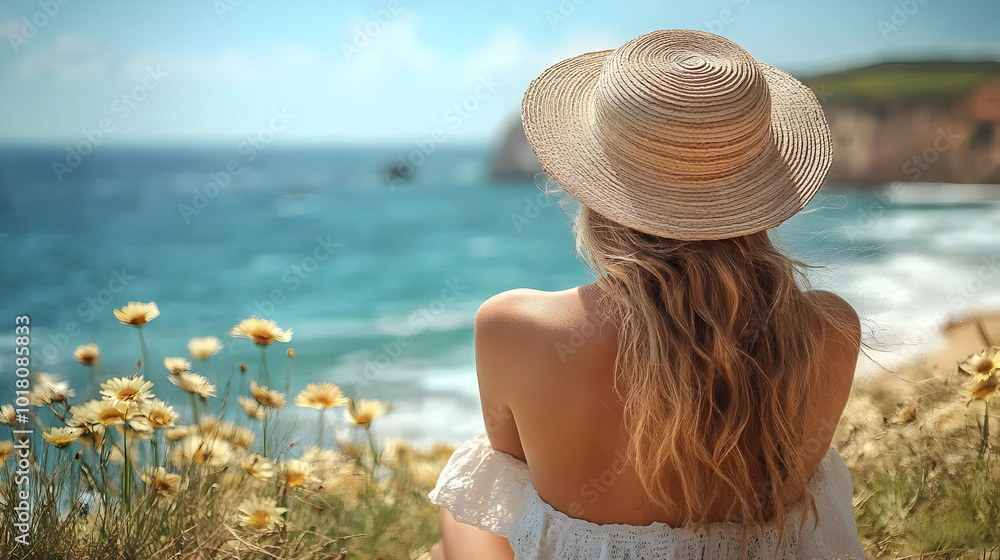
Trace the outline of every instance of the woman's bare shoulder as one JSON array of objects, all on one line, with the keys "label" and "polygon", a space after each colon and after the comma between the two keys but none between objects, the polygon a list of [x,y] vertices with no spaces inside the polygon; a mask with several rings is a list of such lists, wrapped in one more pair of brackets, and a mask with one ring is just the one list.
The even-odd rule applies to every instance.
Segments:
[{"label": "woman's bare shoulder", "polygon": [[572,326],[582,311],[582,305],[577,288],[552,292],[523,288],[518,288],[495,295],[482,304],[477,313],[475,325],[477,332],[485,331],[502,339],[511,338],[515,340],[534,340],[547,334],[557,334]]}]

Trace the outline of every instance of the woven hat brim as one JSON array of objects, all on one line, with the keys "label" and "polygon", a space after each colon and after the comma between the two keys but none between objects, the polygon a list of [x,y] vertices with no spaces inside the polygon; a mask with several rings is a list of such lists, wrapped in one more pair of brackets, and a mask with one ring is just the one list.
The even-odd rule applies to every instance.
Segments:
[{"label": "woven hat brim", "polygon": [[739,175],[710,178],[696,185],[651,181],[615,164],[604,151],[593,130],[592,97],[605,62],[611,50],[578,55],[548,68],[529,85],[522,102],[522,120],[528,141],[546,174],[571,196],[610,219],[643,232],[674,239],[701,240],[730,238],[775,227],[805,207],[822,186],[832,161],[832,139],[822,108],[812,91],[789,74],[757,61],[767,83],[771,98],[770,144]]}]

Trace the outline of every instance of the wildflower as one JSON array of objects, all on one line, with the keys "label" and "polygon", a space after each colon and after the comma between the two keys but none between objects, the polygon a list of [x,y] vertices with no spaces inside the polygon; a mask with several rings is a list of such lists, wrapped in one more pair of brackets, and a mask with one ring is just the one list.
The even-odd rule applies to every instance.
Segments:
[{"label": "wildflower", "polygon": [[198,428],[195,426],[179,426],[164,430],[164,435],[168,441],[178,441],[198,433]]},{"label": "wildflower", "polygon": [[61,449],[66,447],[78,439],[84,433],[84,429],[77,427],[60,427],[58,428],[52,428],[42,434],[44,439],[50,443]]},{"label": "wildflower", "polygon": [[973,384],[970,393],[971,397],[975,399],[988,399],[996,392],[1000,381],[996,376],[990,375],[985,378],[977,381]]},{"label": "wildflower", "polygon": [[356,402],[352,400],[348,402],[347,417],[352,426],[368,428],[374,420],[385,415],[390,410],[386,404],[374,399],[362,399]]},{"label": "wildflower", "polygon": [[114,310],[114,314],[121,324],[138,328],[155,318],[159,316],[159,311],[155,302],[146,303],[136,302],[129,302],[126,306]]},{"label": "wildflower", "polygon": [[958,366],[961,371],[973,376],[976,381],[980,381],[984,380],[996,372],[1000,365],[1000,347],[992,347],[979,354],[972,354],[963,362]]},{"label": "wildflower", "polygon": [[94,426],[90,425],[84,425],[80,426],[74,426],[80,428],[82,431],[77,440],[80,443],[85,446],[94,447],[102,447],[104,440],[104,435],[105,431],[103,426],[98,425]]},{"label": "wildflower", "polygon": [[161,400],[155,398],[149,405],[146,411],[146,416],[152,429],[161,429],[173,427],[179,419],[179,414],[175,412],[172,406],[169,406]]},{"label": "wildflower", "polygon": [[181,478],[179,474],[168,473],[164,467],[147,467],[141,478],[143,482],[160,495],[169,496],[175,494],[178,490],[180,486]]},{"label": "wildflower", "polygon": [[95,426],[123,425],[130,416],[134,417],[135,413],[130,414],[129,402],[116,402],[105,400],[92,400],[70,408],[71,419],[68,423],[72,427]]},{"label": "wildflower", "polygon": [[234,426],[231,434],[229,438],[230,442],[237,448],[245,451],[253,445],[256,436],[252,429],[242,426]]},{"label": "wildflower", "polygon": [[181,373],[170,375],[170,381],[184,391],[198,395],[203,400],[216,396],[216,386],[212,384],[204,377],[194,373]]},{"label": "wildflower", "polygon": [[312,383],[306,386],[295,399],[295,405],[302,407],[307,407],[322,410],[329,408],[342,406],[347,404],[349,400],[344,395],[341,389],[337,386],[330,383],[325,382],[321,383]]},{"label": "wildflower", "polygon": [[153,386],[152,381],[145,381],[142,375],[133,375],[129,377],[117,378],[111,379],[101,384],[101,393],[105,398],[114,402],[124,402],[144,406],[154,395],[149,391]]},{"label": "wildflower", "polygon": [[238,402],[248,416],[253,419],[262,420],[265,418],[266,411],[256,400],[244,395],[238,395]]},{"label": "wildflower", "polygon": [[286,404],[286,397],[274,390],[270,390],[265,386],[259,386],[255,381],[251,380],[250,385],[250,391],[254,398],[262,405],[269,408],[284,408]]},{"label": "wildflower", "polygon": [[240,370],[241,373],[245,373],[247,370],[247,366],[245,362],[240,362],[238,366]]},{"label": "wildflower", "polygon": [[4,424],[12,426],[16,426],[19,425],[16,412],[13,406],[9,404],[0,406],[0,424]]},{"label": "wildflower", "polygon": [[272,478],[274,474],[274,467],[270,460],[257,454],[249,454],[241,463],[241,468],[248,474],[258,479],[265,480]]},{"label": "wildflower", "polygon": [[191,369],[191,363],[186,359],[178,357],[167,357],[162,361],[169,373],[174,374],[188,373]]},{"label": "wildflower", "polygon": [[251,497],[242,502],[238,507],[237,521],[244,526],[259,531],[265,531],[275,526],[287,509],[276,507],[276,501],[272,499],[256,497]]},{"label": "wildflower", "polygon": [[14,442],[11,440],[7,440],[5,441],[0,441],[0,465],[5,464],[14,454]]},{"label": "wildflower", "polygon": [[906,424],[916,420],[918,410],[915,404],[908,404],[897,409],[893,418],[893,423],[900,424]]},{"label": "wildflower", "polygon": [[201,338],[193,338],[188,341],[188,348],[192,357],[197,360],[206,360],[220,351],[223,347],[221,341],[215,337],[203,337]]},{"label": "wildflower", "polygon": [[93,343],[89,343],[89,344],[78,346],[74,352],[73,357],[82,364],[86,366],[91,366],[95,364],[100,356],[99,350],[97,345]]},{"label": "wildflower", "polygon": [[294,359],[296,355],[294,348],[289,348],[286,353],[288,358],[290,359]]},{"label": "wildflower", "polygon": [[195,434],[184,439],[174,451],[172,461],[174,465],[180,467],[184,465],[204,465],[212,467],[226,467],[233,458],[233,448],[227,441],[215,438],[204,438]]},{"label": "wildflower", "polygon": [[229,423],[214,415],[206,415],[201,418],[199,424],[202,434],[207,437],[217,437],[227,439],[232,435],[235,425]]},{"label": "wildflower", "polygon": [[33,406],[39,407],[48,405],[55,402],[65,402],[67,398],[75,396],[75,391],[70,388],[68,382],[60,381],[56,376],[42,372],[38,372],[32,385],[32,391],[28,394],[29,403]]},{"label": "wildflower", "polygon": [[291,330],[286,331],[278,328],[274,321],[261,319],[254,316],[244,320],[230,330],[230,336],[250,339],[259,346],[267,346],[275,342],[289,342],[293,333]]},{"label": "wildflower", "polygon": [[282,469],[282,479],[289,489],[295,488],[303,485],[311,480],[311,467],[309,463],[301,459],[292,459],[285,462]]}]

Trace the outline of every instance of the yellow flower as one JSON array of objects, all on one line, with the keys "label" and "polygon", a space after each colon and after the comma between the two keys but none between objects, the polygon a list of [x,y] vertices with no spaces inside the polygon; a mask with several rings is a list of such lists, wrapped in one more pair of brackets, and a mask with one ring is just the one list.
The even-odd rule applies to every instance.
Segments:
[{"label": "yellow flower", "polygon": [[245,527],[258,531],[266,531],[277,525],[281,517],[288,509],[276,507],[276,501],[272,499],[256,497],[251,497],[242,502],[238,507],[237,521]]},{"label": "yellow flower", "polygon": [[203,337],[199,338],[191,338],[188,343],[188,348],[193,358],[197,360],[206,360],[220,351],[223,347],[221,341],[215,337]]},{"label": "yellow flower", "polygon": [[234,426],[232,433],[229,438],[231,443],[237,448],[245,451],[251,447],[255,440],[255,434],[253,430],[243,426]]},{"label": "yellow flower", "polygon": [[164,435],[168,441],[178,441],[198,433],[198,426],[179,426],[164,430]]},{"label": "yellow flower", "polygon": [[979,354],[972,354],[963,362],[959,364],[959,369],[968,374],[974,376],[976,381],[984,380],[995,372],[1000,366],[1000,347],[992,347]]},{"label": "yellow flower", "polygon": [[252,395],[260,404],[270,408],[284,408],[286,405],[286,399],[284,395],[274,390],[270,390],[265,386],[259,386],[255,381],[251,380],[250,385],[250,390]]},{"label": "yellow flower", "polygon": [[94,365],[100,356],[99,350],[97,345],[93,343],[89,343],[89,344],[78,346],[73,354],[74,358],[82,364],[88,366]]},{"label": "yellow flower", "polygon": [[179,474],[168,473],[164,467],[157,467],[155,468],[147,467],[141,478],[143,482],[156,492],[162,495],[167,496],[175,494],[178,490],[180,486],[181,478]]},{"label": "yellow flower", "polygon": [[76,427],[99,425],[103,426],[116,425],[124,425],[127,419],[136,414],[130,412],[129,402],[114,402],[106,400],[92,400],[82,404],[71,407],[69,411],[72,417],[67,423],[71,426]]},{"label": "yellow flower", "polygon": [[84,429],[77,427],[60,427],[51,429],[42,433],[43,438],[58,448],[65,448],[76,440],[84,433]]},{"label": "yellow flower", "polygon": [[238,402],[248,416],[254,419],[261,420],[265,419],[266,411],[256,400],[244,395],[238,395]]},{"label": "yellow flower", "polygon": [[193,435],[186,438],[175,448],[171,459],[173,464],[178,467],[186,465],[203,465],[213,467],[226,467],[233,458],[233,448],[227,441],[215,438],[204,438],[197,435]]},{"label": "yellow flower", "polygon": [[174,374],[189,373],[191,369],[191,363],[186,359],[178,357],[166,357],[163,361],[165,367],[169,373]]},{"label": "yellow flower", "polygon": [[0,406],[0,424],[15,426],[19,425],[15,408],[9,404]]},{"label": "yellow flower", "polygon": [[0,465],[4,465],[14,454],[14,442],[11,440],[7,440],[5,441],[0,441]]},{"label": "yellow flower", "polygon": [[235,425],[225,421],[214,415],[206,415],[201,418],[199,424],[202,434],[206,437],[219,437],[224,439],[228,439],[232,435]]},{"label": "yellow flower", "polygon": [[150,391],[153,386],[152,381],[145,381],[142,375],[133,375],[129,377],[117,378],[111,379],[101,384],[101,389],[100,393],[108,400],[115,402],[125,402],[138,405],[143,406],[154,396]]},{"label": "yellow flower", "polygon": [[46,406],[54,402],[65,402],[67,398],[75,396],[75,391],[69,388],[68,382],[61,381],[53,375],[42,372],[37,372],[32,386],[32,390],[28,397],[30,405],[38,407]]},{"label": "yellow flower", "polygon": [[377,400],[371,399],[362,399],[356,402],[352,400],[348,403],[347,414],[347,418],[352,426],[361,427],[369,427],[374,420],[385,415],[389,410],[388,405]]},{"label": "yellow flower", "polygon": [[216,396],[216,386],[212,384],[204,377],[194,373],[170,374],[170,381],[184,391],[198,395],[203,400]]},{"label": "yellow flower", "polygon": [[124,325],[137,327],[141,327],[146,323],[159,316],[159,311],[155,302],[146,303],[134,302],[129,302],[126,306],[114,310],[115,317]]},{"label": "yellow flower", "polygon": [[291,330],[285,331],[277,327],[274,321],[261,319],[254,316],[244,320],[230,330],[230,336],[247,338],[253,340],[256,345],[263,346],[267,346],[274,342],[289,342],[293,333]]},{"label": "yellow flower", "polygon": [[179,419],[179,414],[170,406],[166,405],[162,400],[154,399],[149,405],[146,414],[151,428],[158,429],[170,428],[174,426]]},{"label": "yellow flower", "polygon": [[970,392],[971,397],[977,399],[988,399],[996,392],[1000,381],[996,376],[990,375],[985,378],[975,381]]},{"label": "yellow flower", "polygon": [[319,410],[346,405],[349,401],[338,386],[327,382],[321,383],[312,383],[306,386],[294,400],[296,406],[314,408]]},{"label": "yellow flower", "polygon": [[274,467],[270,460],[257,454],[248,454],[241,463],[241,468],[250,475],[258,479],[265,480],[272,478],[274,474]]},{"label": "yellow flower", "polygon": [[304,460],[298,459],[292,459],[285,462],[282,467],[282,479],[289,489],[292,489],[303,485],[307,483],[311,480],[311,467],[309,463]]}]

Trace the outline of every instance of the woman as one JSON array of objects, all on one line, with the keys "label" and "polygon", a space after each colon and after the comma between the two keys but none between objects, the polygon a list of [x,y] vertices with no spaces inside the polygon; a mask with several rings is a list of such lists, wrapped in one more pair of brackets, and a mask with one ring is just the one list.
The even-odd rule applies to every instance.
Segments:
[{"label": "woman", "polygon": [[860,329],[857,313],[836,294],[800,288],[799,264],[773,247],[767,232],[802,209],[819,189],[831,164],[831,135],[816,97],[793,77],[761,63],[729,40],[700,31],[666,30],[641,36],[612,51],[583,54],[550,67],[527,88],[521,111],[527,137],[549,177],[582,204],[576,220],[577,247],[598,273],[595,283],[555,293],[518,289],[488,299],[476,317],[476,360],[487,433],[458,448],[430,496],[441,508],[442,541],[433,551],[434,558],[463,559],[864,558],[853,519],[851,476],[830,443],[850,390],[859,349]]}]

